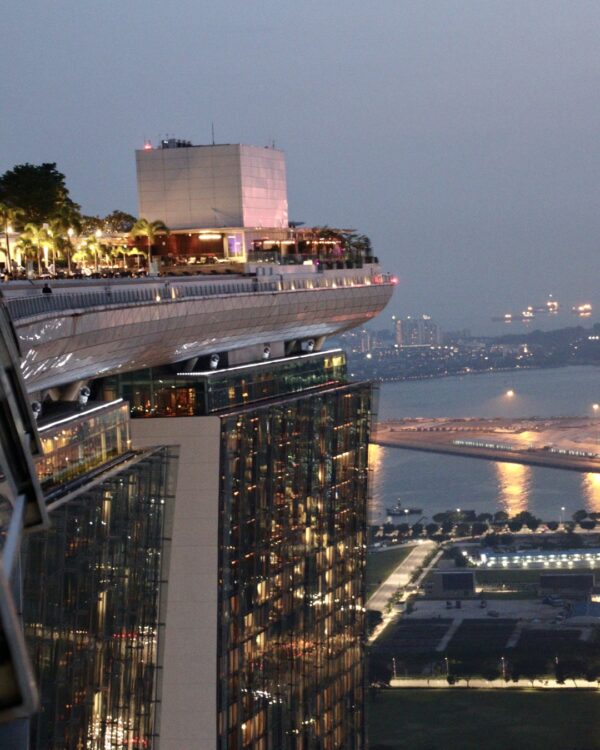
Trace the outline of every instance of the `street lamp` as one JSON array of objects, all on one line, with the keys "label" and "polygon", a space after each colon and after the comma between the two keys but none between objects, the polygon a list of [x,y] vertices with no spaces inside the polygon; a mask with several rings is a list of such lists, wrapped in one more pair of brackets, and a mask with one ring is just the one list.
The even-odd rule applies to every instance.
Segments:
[{"label": "street lamp", "polygon": [[513,398],[515,394],[515,393],[513,389],[508,389],[505,394],[507,398]]},{"label": "street lamp", "polygon": [[561,506],[561,510],[560,521],[562,525],[564,522],[564,513],[566,509],[564,506]]},{"label": "street lamp", "polygon": [[600,404],[598,403],[594,403],[593,402],[592,407],[596,421],[596,443],[599,443],[598,423],[597,419],[598,415],[598,411],[600,410]]},{"label": "street lamp", "polygon": [[449,661],[447,656],[445,656],[444,659],[446,671],[446,677],[449,677]]},{"label": "street lamp", "polygon": [[505,658],[503,655],[501,658],[501,662],[502,674],[503,680],[506,680],[506,669]]}]

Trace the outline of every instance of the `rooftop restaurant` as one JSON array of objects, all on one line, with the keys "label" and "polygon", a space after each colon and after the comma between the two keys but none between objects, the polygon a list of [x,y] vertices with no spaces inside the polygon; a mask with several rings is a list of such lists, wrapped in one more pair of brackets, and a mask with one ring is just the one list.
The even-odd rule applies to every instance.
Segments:
[{"label": "rooftop restaurant", "polygon": [[43,279],[132,277],[151,275],[184,275],[245,273],[247,264],[302,265],[319,265],[326,269],[358,268],[379,262],[373,255],[368,238],[355,234],[352,230],[323,228],[256,229],[223,227],[192,230],[174,230],[157,235],[150,247],[146,238],[115,234],[98,236],[97,243],[90,244],[88,239],[71,236],[68,243],[63,243],[60,251],[51,244],[42,247],[33,255],[24,253],[19,242],[19,233],[13,232],[9,238],[11,250],[7,253],[6,242],[0,244],[0,267],[5,280],[31,278]]}]

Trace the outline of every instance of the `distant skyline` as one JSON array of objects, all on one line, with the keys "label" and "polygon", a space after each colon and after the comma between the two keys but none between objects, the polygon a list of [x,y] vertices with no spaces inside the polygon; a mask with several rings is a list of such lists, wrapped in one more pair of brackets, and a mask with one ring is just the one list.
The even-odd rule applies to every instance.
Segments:
[{"label": "distant skyline", "polygon": [[502,332],[491,316],[543,301],[550,291],[566,305],[589,300],[596,308],[590,323],[599,320],[600,198],[600,59],[597,42],[600,31],[600,5],[582,1],[474,0],[360,2],[356,0],[225,2],[205,6],[189,0],[174,0],[168,6],[155,0],[106,1],[97,5],[65,0],[50,3],[34,0],[3,9],[3,110],[0,144],[0,172],[20,163],[54,161],[66,175],[71,194],[86,213],[103,215],[117,208],[137,213],[134,149],[167,134],[209,144],[213,122],[216,141],[278,146],[287,153],[290,218],[310,224],[352,227],[369,235],[385,267],[401,278],[395,298],[384,315],[428,312],[446,328],[469,327],[475,332]]}]

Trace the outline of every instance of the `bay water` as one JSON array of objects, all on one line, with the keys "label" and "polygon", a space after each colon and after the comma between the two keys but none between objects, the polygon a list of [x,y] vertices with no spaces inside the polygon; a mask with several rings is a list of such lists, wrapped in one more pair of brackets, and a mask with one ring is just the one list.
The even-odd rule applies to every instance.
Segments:
[{"label": "bay water", "polygon": [[[526,509],[544,520],[560,520],[562,514],[566,520],[577,509],[600,512],[600,474],[574,472],[465,458],[376,446],[371,446],[371,499],[369,509],[370,523],[379,523],[386,519],[386,507],[401,502],[403,506],[421,508],[427,518],[440,511],[459,508],[491,513],[505,509],[511,516]],[[413,417],[537,417],[593,415],[592,404],[600,402],[600,369],[591,365],[552,369],[526,370],[381,384],[378,412],[379,420]],[[407,518],[414,523],[420,516],[412,515]],[[507,390],[514,390],[514,397],[506,397]]]}]

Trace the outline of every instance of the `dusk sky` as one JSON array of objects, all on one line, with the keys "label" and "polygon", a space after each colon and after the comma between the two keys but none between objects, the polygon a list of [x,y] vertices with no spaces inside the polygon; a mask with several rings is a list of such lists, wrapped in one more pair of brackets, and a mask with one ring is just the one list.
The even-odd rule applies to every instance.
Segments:
[{"label": "dusk sky", "polygon": [[134,149],[168,135],[208,144],[214,122],[216,141],[278,146],[287,153],[290,218],[307,224],[352,227],[369,235],[384,266],[401,277],[396,295],[385,315],[428,312],[445,328],[468,326],[475,332],[501,330],[488,321],[492,315],[542,302],[550,291],[565,305],[588,300],[600,310],[600,6],[597,2],[504,0],[370,0],[273,0],[202,3],[195,0],[105,0],[100,4],[77,0],[30,0],[4,6],[2,17],[3,112],[0,143],[0,172],[20,163],[54,161],[66,175],[71,194],[86,213],[103,215],[116,208],[136,213]]}]

